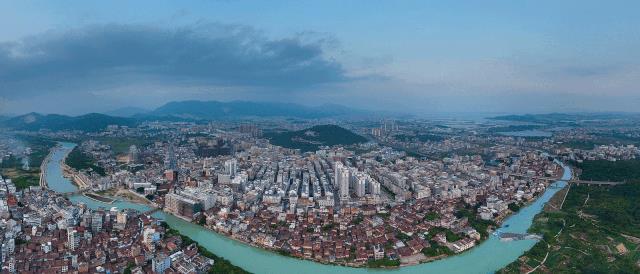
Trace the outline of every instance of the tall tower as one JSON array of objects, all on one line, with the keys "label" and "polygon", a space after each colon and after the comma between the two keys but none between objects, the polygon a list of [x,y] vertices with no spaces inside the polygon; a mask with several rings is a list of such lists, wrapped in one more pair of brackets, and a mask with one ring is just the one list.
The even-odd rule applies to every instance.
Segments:
[{"label": "tall tower", "polygon": [[340,162],[336,162],[335,167],[335,177],[334,179],[336,187],[338,187],[339,191],[340,200],[344,201],[348,201],[350,196],[349,195],[349,171],[348,167],[346,167]]},{"label": "tall tower", "polygon": [[92,215],[91,220],[91,227],[94,232],[99,232],[102,230],[103,226],[103,217],[101,213],[97,212],[96,212]]},{"label": "tall tower", "polygon": [[79,233],[75,230],[70,228],[70,229],[67,230],[68,242],[67,244],[68,246],[71,250],[75,250],[79,245],[80,241],[80,237]]},{"label": "tall tower", "polygon": [[176,158],[175,151],[174,147],[172,143],[169,143],[169,145],[166,156],[165,161],[165,167],[166,169],[175,170],[177,169],[177,162]]},{"label": "tall tower", "polygon": [[230,159],[225,162],[225,173],[231,177],[229,178],[234,178],[237,172],[237,160],[235,159]]},{"label": "tall tower", "polygon": [[132,164],[136,164],[140,162],[139,152],[138,148],[134,145],[131,145],[129,149],[129,163]]},{"label": "tall tower", "polygon": [[361,172],[357,172],[355,178],[353,178],[354,182],[354,191],[357,197],[362,197],[365,195],[367,182],[368,180],[367,175]]}]

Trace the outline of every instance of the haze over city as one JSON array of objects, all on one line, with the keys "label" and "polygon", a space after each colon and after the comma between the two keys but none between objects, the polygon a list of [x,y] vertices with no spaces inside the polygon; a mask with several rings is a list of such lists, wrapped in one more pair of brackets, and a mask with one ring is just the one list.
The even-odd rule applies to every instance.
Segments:
[{"label": "haze over city", "polygon": [[124,107],[152,109],[171,101],[194,100],[285,102],[314,106],[330,103],[356,108],[426,115],[449,113],[635,112],[640,104],[640,19],[637,15],[640,5],[637,1],[530,1],[523,3],[508,1],[461,2],[409,1],[396,2],[370,1],[139,1],[133,3],[125,1],[0,1],[0,87],[0,114],[18,115],[33,111],[77,115],[92,112],[105,112]]},{"label": "haze over city", "polygon": [[640,1],[472,1],[286,0],[84,1],[0,0],[0,273],[227,274],[421,274],[640,273],[640,67]]}]

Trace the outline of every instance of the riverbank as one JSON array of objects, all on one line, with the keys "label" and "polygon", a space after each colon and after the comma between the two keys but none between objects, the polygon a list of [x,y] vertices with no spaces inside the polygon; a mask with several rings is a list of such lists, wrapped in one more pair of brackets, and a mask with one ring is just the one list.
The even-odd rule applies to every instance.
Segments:
[{"label": "riverbank", "polygon": [[569,192],[563,191],[557,192],[542,212],[536,215],[530,231],[544,235],[544,241],[539,242],[517,260],[500,271],[502,273],[527,273],[533,271],[551,273],[570,272],[593,273],[640,273],[640,254],[636,251],[640,249],[640,218],[637,214],[639,206],[636,200],[640,195],[640,173],[632,174],[633,170],[626,169],[625,163],[589,162],[589,168],[584,171],[588,174],[601,174],[594,180],[607,180],[618,179],[627,180],[628,184],[612,186],[597,186],[573,185]]},{"label": "riverbank", "polygon": [[76,170],[66,164],[65,161],[66,157],[61,160],[61,165],[63,169],[63,175],[68,178],[70,178],[72,183],[77,187],[81,189],[88,188],[89,186],[85,180],[86,179],[81,178],[81,174]]},{"label": "riverbank", "polygon": [[[174,229],[196,241],[201,246],[221,257],[226,258],[229,262],[250,272],[257,273],[278,273],[361,274],[379,273],[393,270],[393,274],[427,273],[489,273],[497,271],[515,260],[527,250],[534,246],[537,241],[531,240],[501,242],[497,236],[489,235],[488,239],[474,248],[457,255],[426,263],[387,270],[383,269],[357,268],[317,263],[312,261],[282,256],[274,252],[259,248],[255,248],[241,242],[175,217],[164,212],[156,212],[151,216],[164,220]],[[535,215],[555,192],[560,189],[550,187],[532,204],[506,219],[500,230],[517,233],[525,233],[529,227]],[[75,189],[69,180],[62,177],[59,162],[51,161],[48,170],[49,187],[57,191],[70,192],[64,190],[69,188]],[[142,204],[123,201],[117,201],[112,205],[121,209],[130,208],[142,211],[148,211],[150,207]],[[105,207],[106,204],[97,202],[80,195],[69,197],[75,203],[81,202],[92,208]],[[64,143],[65,150],[72,148],[74,144]],[[570,170],[565,170],[566,175],[570,177]],[[59,153],[52,158],[60,157]]]},{"label": "riverbank", "polygon": [[100,202],[104,203],[111,204],[117,200],[101,196],[94,193],[83,193],[84,196],[97,201]]},{"label": "riverbank", "polygon": [[[512,214],[508,214],[507,216],[503,216],[503,217],[496,220],[496,222],[499,226],[502,225],[503,220],[514,214],[517,214],[522,208],[527,207],[536,202],[536,201],[540,196],[541,195],[545,193],[549,187],[553,187],[553,184],[558,181],[563,181],[562,178],[562,173],[551,178],[556,181],[550,184],[547,180],[544,191],[539,192],[538,194],[531,199],[523,202],[522,204],[516,205],[518,206],[518,210],[513,210],[510,208]],[[568,185],[567,187],[563,187],[559,192],[563,192],[567,189]],[[573,174],[574,173],[572,171],[571,174]],[[573,175],[572,176],[570,179],[572,179]],[[545,207],[547,206],[546,204]]]},{"label": "riverbank", "polygon": [[[197,222],[191,222],[201,228],[224,237],[241,244],[275,254],[302,261],[308,261],[327,265],[354,268],[357,269],[396,269],[422,265],[452,258],[466,255],[466,253],[473,252],[481,246],[488,240],[492,239],[491,233],[499,229],[510,233],[508,220],[519,213],[519,210],[504,215],[494,223],[487,224],[481,228],[488,228],[486,234],[479,229],[477,230],[483,233],[483,237],[471,248],[459,253],[442,254],[435,256],[427,256],[421,253],[415,254],[413,260],[398,260],[399,265],[395,266],[386,265],[382,267],[371,268],[369,263],[340,262],[323,260],[312,257],[297,257],[282,251],[283,250],[261,245],[250,241],[242,237],[236,237],[235,235],[216,230],[211,227],[199,225]],[[557,186],[556,183],[549,183],[545,181],[545,186],[543,190],[539,192],[531,199],[520,205],[520,209],[529,208],[541,203],[544,204],[548,199],[542,199],[545,195],[563,188],[565,186]],[[559,180],[563,180],[569,179],[572,173],[570,168],[563,169],[561,164],[559,169],[555,171],[551,178],[555,178]],[[526,237],[517,241],[533,242],[537,241],[538,237]],[[475,214],[473,210],[468,217],[473,218],[472,223],[477,219],[477,223],[481,221]],[[514,234],[526,234],[526,231],[515,231]],[[472,227],[477,228],[473,224]]]},{"label": "riverbank", "polygon": [[[33,151],[28,156],[24,156],[19,158],[14,155],[0,162],[0,176],[11,180],[18,190],[25,189],[32,187],[42,186],[47,183],[43,176],[43,169],[45,161],[50,157],[51,151],[55,144],[48,145],[50,144],[45,141],[40,141],[36,142],[32,140],[30,141],[24,141],[28,143],[28,147],[33,148]],[[33,163],[33,167],[29,165]]]},{"label": "riverbank", "polygon": [[[70,148],[65,148],[61,143],[57,143],[50,151],[46,158],[43,161],[41,171],[41,186],[48,187],[46,177],[47,179],[47,174],[48,168],[46,168],[50,163],[53,159],[53,154],[58,156],[54,161],[58,161],[61,168],[60,170],[63,177],[72,179],[71,182],[75,187],[82,188],[87,186],[79,184],[75,178],[75,174],[74,170],[65,163],[66,160],[75,145]],[[57,154],[60,150],[65,152],[62,154]],[[71,191],[65,191],[68,192],[73,192]]]},{"label": "riverbank", "polygon": [[[63,175],[64,156],[76,145],[69,143],[60,143],[58,149],[52,149],[49,159],[46,163],[46,168],[42,171],[44,177],[51,183],[44,186],[58,193],[73,192],[77,190],[77,186],[70,180]],[[111,204],[100,198],[106,198],[97,194],[89,193],[85,195],[80,194],[69,197],[70,200],[75,203],[83,203],[94,209],[111,205],[123,209],[131,208],[143,212],[153,209],[151,203],[147,199],[146,201],[151,206],[140,206],[139,199],[134,201],[120,200],[113,199]],[[214,259],[215,263],[212,269],[212,273],[224,273],[241,274],[250,273],[237,266],[233,265],[227,260],[210,252],[208,249],[199,244],[198,247],[206,257]],[[164,220],[168,217],[161,212],[154,212],[153,217]],[[48,169],[50,172],[43,172]],[[180,236],[184,239],[184,234]]]},{"label": "riverbank", "polygon": [[39,183],[40,187],[47,188],[46,178],[47,176],[47,170],[46,168],[51,158],[54,153],[54,151],[61,148],[61,144],[56,144],[55,146],[50,149],[48,154],[47,155],[43,160],[40,166],[40,178]]},{"label": "riverbank", "polygon": [[121,188],[114,188],[106,190],[97,192],[97,194],[112,197],[117,197],[129,202],[143,204],[148,206],[157,207],[154,203],[142,196],[137,194],[130,190]]},{"label": "riverbank", "polygon": [[200,253],[204,256],[215,261],[211,270],[210,268],[210,273],[240,274],[250,274],[250,273],[239,267],[232,264],[224,258],[218,256],[213,253],[189,237],[180,233],[178,230],[171,228],[171,226],[165,222],[164,224],[167,230],[167,235],[172,235],[179,236],[182,240],[185,245],[189,245],[195,243]]}]

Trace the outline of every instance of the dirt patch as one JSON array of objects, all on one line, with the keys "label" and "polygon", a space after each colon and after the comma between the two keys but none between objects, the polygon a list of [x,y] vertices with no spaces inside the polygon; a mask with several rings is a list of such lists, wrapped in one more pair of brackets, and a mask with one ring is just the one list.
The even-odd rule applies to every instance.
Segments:
[{"label": "dirt patch", "polygon": [[628,251],[628,250],[624,244],[622,243],[618,243],[620,244],[616,245],[616,249],[620,255],[626,254]]},{"label": "dirt patch", "polygon": [[640,238],[624,234],[619,234],[629,241],[635,244],[640,244]]},{"label": "dirt patch", "polygon": [[569,189],[569,187],[567,186],[555,193],[552,197],[544,206],[543,210],[546,212],[556,212],[560,211],[560,206],[564,197],[566,193]]}]

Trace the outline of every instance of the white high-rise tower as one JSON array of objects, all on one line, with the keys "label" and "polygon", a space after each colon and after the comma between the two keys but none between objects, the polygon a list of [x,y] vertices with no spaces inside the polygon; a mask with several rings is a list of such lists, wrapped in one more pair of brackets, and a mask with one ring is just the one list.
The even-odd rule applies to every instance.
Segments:
[{"label": "white high-rise tower", "polygon": [[349,184],[350,174],[349,168],[344,166],[341,162],[336,162],[335,167],[335,186],[339,188],[339,194],[341,201],[345,201],[349,199]]}]

